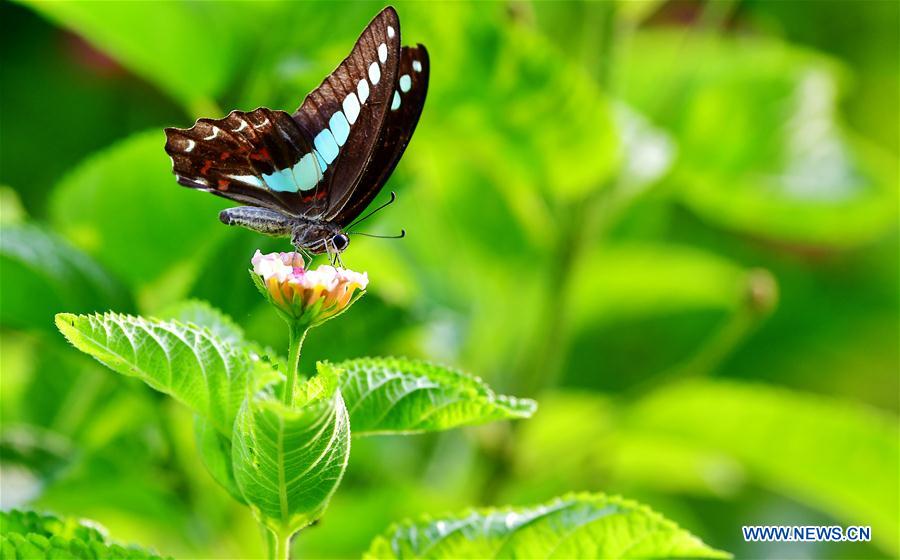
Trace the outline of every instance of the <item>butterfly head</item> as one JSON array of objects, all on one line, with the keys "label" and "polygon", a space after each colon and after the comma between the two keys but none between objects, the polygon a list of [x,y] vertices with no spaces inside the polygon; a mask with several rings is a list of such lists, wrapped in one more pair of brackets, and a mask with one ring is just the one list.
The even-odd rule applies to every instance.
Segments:
[{"label": "butterfly head", "polygon": [[350,240],[348,235],[344,233],[339,233],[332,236],[331,242],[335,250],[339,252],[342,252],[349,246]]}]

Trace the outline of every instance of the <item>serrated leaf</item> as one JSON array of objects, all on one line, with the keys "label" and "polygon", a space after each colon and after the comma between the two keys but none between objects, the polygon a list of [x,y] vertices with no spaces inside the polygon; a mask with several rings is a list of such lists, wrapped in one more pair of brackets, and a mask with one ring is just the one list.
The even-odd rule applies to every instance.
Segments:
[{"label": "serrated leaf", "polygon": [[394,526],[373,542],[365,557],[370,559],[449,558],[457,559],[512,558],[546,559],[553,558],[605,559],[626,558],[729,558],[730,554],[710,548],[696,537],[647,507],[621,497],[582,493],[568,495],[545,504],[531,507],[484,509],[440,519],[425,518],[415,522],[407,521]]},{"label": "serrated leaf", "polygon": [[873,527],[873,540],[894,555],[900,547],[897,501],[885,497],[896,497],[900,489],[897,474],[900,463],[900,435],[896,416],[850,403],[763,386],[721,382],[695,382],[664,389],[638,403],[628,415],[625,424],[626,432],[665,438],[692,448],[722,453],[735,459],[753,476],[773,489],[817,507],[850,524],[864,520]]},{"label": "serrated leaf", "polygon": [[362,358],[339,363],[341,391],[347,404],[354,435],[411,433],[451,429],[459,426],[479,424],[495,421],[530,417],[538,407],[534,401],[496,394],[480,379],[449,368],[421,361],[398,358]]},{"label": "serrated leaf", "polygon": [[132,545],[125,547],[109,541],[105,529],[95,523],[28,511],[13,510],[6,512],[0,512],[0,558],[26,558],[30,560],[73,558],[89,560],[96,559],[160,559],[155,553]]},{"label": "serrated leaf", "polygon": [[94,311],[99,307],[107,308],[111,304],[127,308],[129,304],[127,295],[120,285],[92,259],[57,236],[37,226],[31,225],[13,225],[0,228],[0,266],[3,270],[3,289],[0,293],[0,322],[7,326],[48,329],[55,312],[62,308],[82,312]]},{"label": "serrated leaf", "polygon": [[342,479],[349,458],[350,444],[350,426],[348,414],[337,383],[337,372],[333,366],[319,363],[318,375],[302,384],[293,406],[288,407],[271,393],[265,392],[246,400],[239,413],[235,423],[232,460],[236,482],[244,498],[260,522],[284,538],[319,518]]},{"label": "serrated leaf", "polygon": [[256,354],[228,345],[205,328],[176,321],[165,321],[112,313],[85,315],[62,313],[56,316],[56,326],[76,348],[92,356],[118,373],[139,378],[153,388],[170,395],[209,420],[217,430],[224,434],[231,434],[235,416],[247,394],[276,377],[278,373]]},{"label": "serrated leaf", "polygon": [[242,345],[245,341],[245,336],[241,327],[235,323],[231,317],[204,301],[192,299],[177,303],[167,307],[156,316],[163,319],[175,319],[184,323],[191,323],[207,329],[225,343],[233,345]]}]

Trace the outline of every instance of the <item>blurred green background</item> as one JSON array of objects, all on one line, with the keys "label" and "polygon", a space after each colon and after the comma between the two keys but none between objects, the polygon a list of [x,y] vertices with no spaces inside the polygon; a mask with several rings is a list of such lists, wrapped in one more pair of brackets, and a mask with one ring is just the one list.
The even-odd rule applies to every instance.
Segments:
[{"label": "blurred green background", "polygon": [[[473,505],[536,503],[573,489],[619,493],[647,503],[715,546],[746,558],[895,558],[900,552],[898,425],[900,360],[898,322],[898,199],[900,4],[894,1],[746,2],[397,3],[405,42],[427,44],[433,64],[429,96],[417,133],[388,186],[400,199],[368,227],[375,232],[409,231],[403,242],[355,238],[344,262],[371,275],[370,292],[348,315],[310,334],[301,367],[310,372],[315,360],[394,353],[452,364],[483,377],[500,392],[536,398],[541,408],[532,420],[425,436],[355,439],[348,474],[321,523],[296,538],[296,557],[357,557],[391,521],[426,512],[439,514]],[[183,298],[203,298],[234,316],[255,339],[280,349],[286,345],[284,327],[255,291],[246,273],[253,250],[286,250],[289,244],[221,226],[215,214],[226,202],[176,185],[161,129],[260,105],[292,111],[338,62],[382,3],[49,3],[0,3],[0,179],[2,286],[0,291],[2,508],[25,507],[96,519],[116,537],[183,558],[261,557],[263,541],[248,511],[234,503],[200,466],[187,410],[136,381],[122,378],[68,347],[50,320],[54,312],[108,310],[152,314]],[[740,539],[742,524],[872,525],[872,543],[747,544]]]}]

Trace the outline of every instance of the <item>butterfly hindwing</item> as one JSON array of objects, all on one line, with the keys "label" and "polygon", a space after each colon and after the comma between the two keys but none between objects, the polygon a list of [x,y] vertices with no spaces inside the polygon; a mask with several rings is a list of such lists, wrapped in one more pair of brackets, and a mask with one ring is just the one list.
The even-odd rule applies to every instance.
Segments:
[{"label": "butterfly hindwing", "polygon": [[360,36],[348,57],[313,91],[309,94],[293,116],[312,139],[323,174],[322,182],[328,201],[323,218],[330,221],[340,210],[360,183],[360,178],[377,146],[380,132],[385,122],[397,77],[400,56],[400,30],[398,17],[393,7],[387,7],[374,18]]},{"label": "butterfly hindwing", "polygon": [[388,112],[373,153],[357,186],[347,202],[334,217],[334,221],[343,228],[350,224],[373,200],[387,181],[403,154],[414,132],[423,109],[427,91],[430,73],[430,63],[427,50],[420,44],[415,47],[402,47],[398,75]]},{"label": "butterfly hindwing", "polygon": [[178,182],[185,186],[202,190],[248,205],[264,207],[290,215],[321,215],[327,201],[318,187],[321,171],[313,154],[312,141],[287,112],[260,108],[250,112],[234,111],[222,119],[200,119],[189,129],[166,128],[166,152],[170,155]]}]

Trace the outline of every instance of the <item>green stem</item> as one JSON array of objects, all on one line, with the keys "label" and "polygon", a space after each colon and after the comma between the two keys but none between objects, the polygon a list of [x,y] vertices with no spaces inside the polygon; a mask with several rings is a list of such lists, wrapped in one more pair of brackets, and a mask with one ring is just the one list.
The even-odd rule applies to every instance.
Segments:
[{"label": "green stem", "polygon": [[268,560],[290,560],[290,545],[293,534],[289,532],[284,535],[266,527],[264,531],[266,535],[267,553]]},{"label": "green stem", "polygon": [[283,393],[282,398],[283,403],[290,406],[293,401],[295,383],[298,373],[302,345],[309,327],[292,322],[289,325],[289,346],[288,369],[288,374]]}]

